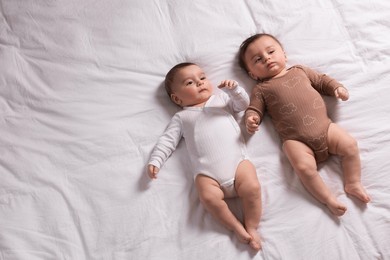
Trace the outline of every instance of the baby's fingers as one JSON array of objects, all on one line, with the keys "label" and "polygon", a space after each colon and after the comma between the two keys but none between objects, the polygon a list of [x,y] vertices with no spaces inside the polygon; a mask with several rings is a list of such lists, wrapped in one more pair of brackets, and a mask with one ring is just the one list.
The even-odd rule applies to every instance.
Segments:
[{"label": "baby's fingers", "polygon": [[259,117],[255,116],[249,116],[247,119],[247,123],[251,125],[258,125],[260,120]]},{"label": "baby's fingers", "polygon": [[229,89],[232,89],[238,86],[238,83],[236,81],[232,80],[223,80],[218,87],[219,88],[225,88],[225,87]]},{"label": "baby's fingers", "polygon": [[349,94],[348,90],[342,87],[340,87],[335,90],[335,96],[343,101],[345,101],[349,99]]},{"label": "baby's fingers", "polygon": [[148,165],[148,174],[150,178],[155,179],[157,178],[157,173],[159,172],[159,168],[153,165]]},{"label": "baby's fingers", "polygon": [[248,133],[252,134],[256,131],[258,131],[259,127],[259,122],[260,120],[258,116],[248,116],[246,120],[246,128]]},{"label": "baby's fingers", "polygon": [[252,134],[259,130],[258,126],[257,125],[253,126],[246,125],[248,126],[246,128],[248,133],[251,134]]}]

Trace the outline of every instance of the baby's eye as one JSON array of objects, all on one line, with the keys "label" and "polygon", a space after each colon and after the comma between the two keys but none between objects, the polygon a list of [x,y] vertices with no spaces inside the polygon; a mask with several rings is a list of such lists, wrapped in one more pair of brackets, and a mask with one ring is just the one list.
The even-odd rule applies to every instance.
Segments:
[{"label": "baby's eye", "polygon": [[255,63],[261,62],[262,58],[261,57],[257,57],[255,60]]},{"label": "baby's eye", "polygon": [[269,54],[271,54],[275,52],[276,51],[273,50],[269,51]]},{"label": "baby's eye", "polygon": [[204,76],[199,79],[204,80],[206,79],[206,76]]},{"label": "baby's eye", "polygon": [[186,84],[186,86],[194,84],[193,83],[193,81],[188,81]]}]

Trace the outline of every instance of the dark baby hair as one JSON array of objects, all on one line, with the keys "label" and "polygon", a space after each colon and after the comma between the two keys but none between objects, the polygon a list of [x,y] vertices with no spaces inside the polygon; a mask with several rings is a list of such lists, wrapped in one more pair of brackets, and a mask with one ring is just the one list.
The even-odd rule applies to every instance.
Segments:
[{"label": "dark baby hair", "polygon": [[248,68],[245,62],[245,54],[248,47],[251,43],[260,38],[266,36],[270,37],[273,39],[283,48],[282,44],[279,41],[276,37],[270,34],[264,33],[260,33],[253,35],[248,38],[242,42],[241,46],[240,44],[238,59],[239,57],[239,66],[247,72],[248,72]]},{"label": "dark baby hair", "polygon": [[195,63],[187,62],[182,62],[184,63],[180,63],[171,68],[165,77],[165,88],[167,93],[169,97],[173,94],[172,88],[172,84],[175,76],[178,71],[183,68],[192,65],[196,65]]}]

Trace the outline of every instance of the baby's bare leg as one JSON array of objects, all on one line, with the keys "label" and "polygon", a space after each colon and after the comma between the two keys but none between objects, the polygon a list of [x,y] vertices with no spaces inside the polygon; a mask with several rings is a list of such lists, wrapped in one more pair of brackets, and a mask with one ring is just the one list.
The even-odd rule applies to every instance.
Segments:
[{"label": "baby's bare leg", "polygon": [[206,209],[215,219],[221,223],[228,229],[235,233],[240,242],[245,243],[249,243],[252,239],[251,235],[247,232],[242,224],[235,216],[231,211],[228,206],[224,199],[224,195],[217,181],[211,178],[201,174],[196,177],[195,181],[200,200],[203,205]]},{"label": "baby's bare leg", "polygon": [[253,164],[247,160],[243,160],[239,165],[236,172],[235,185],[236,190],[238,195],[242,200],[244,215],[244,222],[246,231],[251,235],[252,239],[250,243],[249,243],[252,248],[256,250],[261,250],[261,240],[259,235],[257,231],[261,217],[262,207],[260,184],[257,177],[256,170]]},{"label": "baby's bare leg", "polygon": [[328,133],[328,145],[330,153],[339,155],[341,158],[341,162],[343,170],[345,184],[344,188],[347,193],[361,200],[362,202],[367,203],[370,201],[370,198],[366,191],[361,183],[361,167],[360,156],[358,146],[356,140],[349,135],[348,133],[338,126],[336,124],[332,123],[329,128]]},{"label": "baby's bare leg", "polygon": [[338,201],[337,199],[330,191],[323,181],[321,177],[317,171],[317,166],[313,152],[307,145],[298,141],[292,140],[286,140],[283,145],[283,149],[296,173],[305,187],[317,200],[326,205],[329,209],[334,215],[339,216],[343,215],[347,209],[345,205]]}]

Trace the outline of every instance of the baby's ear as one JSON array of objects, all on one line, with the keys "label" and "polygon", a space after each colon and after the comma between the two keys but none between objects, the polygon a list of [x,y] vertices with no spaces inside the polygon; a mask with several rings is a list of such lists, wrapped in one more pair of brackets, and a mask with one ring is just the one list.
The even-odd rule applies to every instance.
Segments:
[{"label": "baby's ear", "polygon": [[248,74],[252,79],[257,80],[259,79],[251,72],[248,72]]},{"label": "baby's ear", "polygon": [[170,96],[172,101],[176,104],[180,106],[181,106],[182,101],[181,101],[179,97],[176,97],[178,96],[174,94],[170,94],[172,95]]}]

